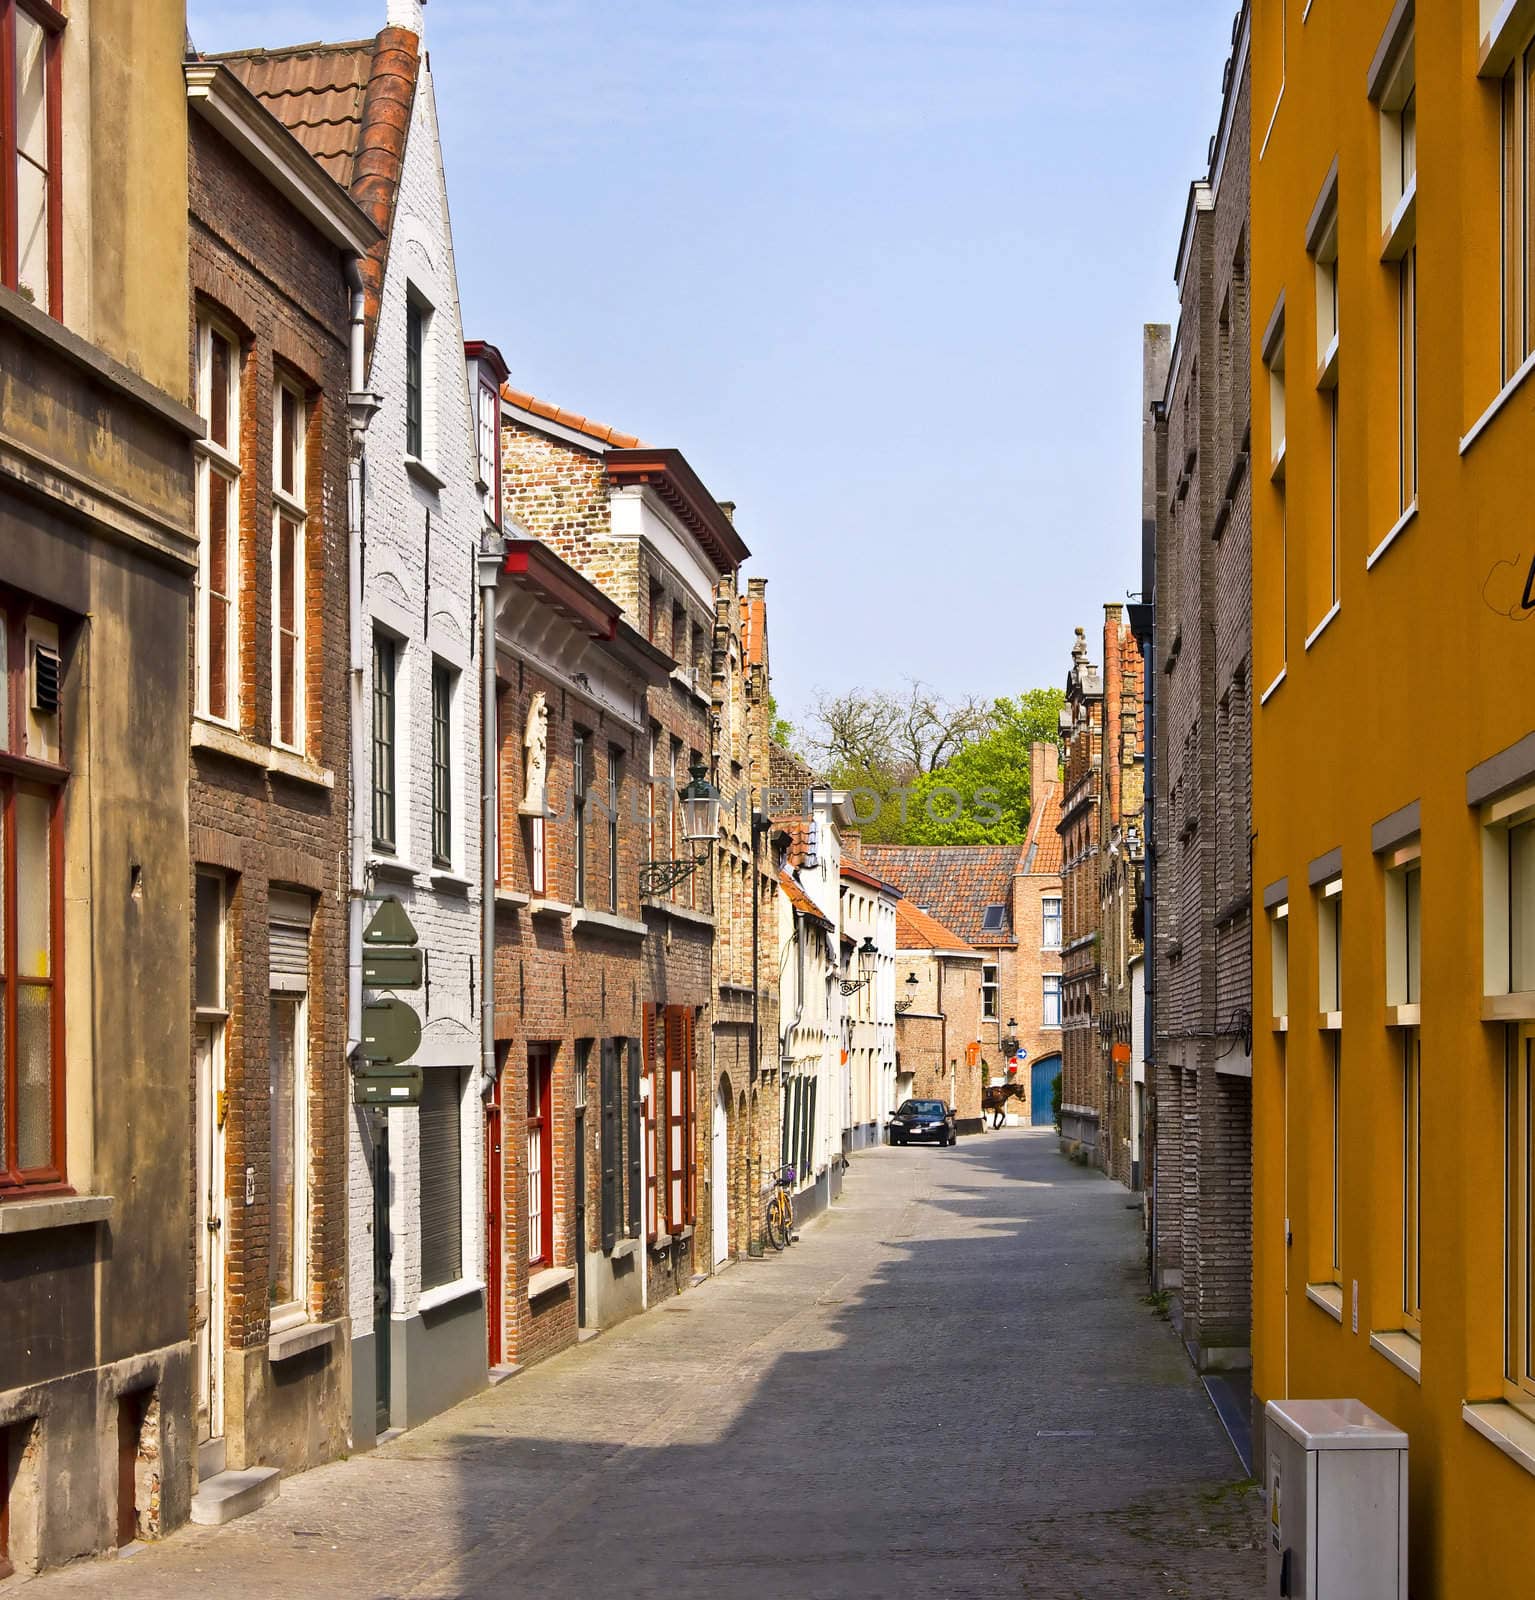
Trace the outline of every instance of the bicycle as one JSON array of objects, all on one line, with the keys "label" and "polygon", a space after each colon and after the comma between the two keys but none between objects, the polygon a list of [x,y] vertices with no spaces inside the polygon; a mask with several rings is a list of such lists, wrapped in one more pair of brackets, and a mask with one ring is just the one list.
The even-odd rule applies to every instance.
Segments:
[{"label": "bicycle", "polygon": [[791,1189],[795,1179],[795,1170],[791,1165],[774,1170],[772,1191],[767,1202],[765,1220],[767,1237],[774,1249],[781,1252],[795,1237],[793,1230],[794,1222]]}]

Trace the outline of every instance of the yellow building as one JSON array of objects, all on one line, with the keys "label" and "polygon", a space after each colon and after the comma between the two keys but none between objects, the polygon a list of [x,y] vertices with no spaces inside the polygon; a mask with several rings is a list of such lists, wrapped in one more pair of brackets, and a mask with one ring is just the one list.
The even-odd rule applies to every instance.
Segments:
[{"label": "yellow building", "polygon": [[1415,1598],[1535,1594],[1535,820],[1535,263],[1535,7],[1526,0],[1447,0],[1415,17],[1413,0],[1254,0],[1252,13],[1253,647],[1259,706],[1254,719],[1254,1381],[1256,1398],[1358,1396],[1411,1436],[1411,1584]]}]

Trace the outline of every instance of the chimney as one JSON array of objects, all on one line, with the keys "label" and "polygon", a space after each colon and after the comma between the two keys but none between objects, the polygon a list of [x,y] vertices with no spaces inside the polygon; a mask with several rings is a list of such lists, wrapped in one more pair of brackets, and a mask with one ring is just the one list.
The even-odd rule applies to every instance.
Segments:
[{"label": "chimney", "polygon": [[840,832],[843,859],[856,862],[862,860],[862,838],[861,831],[849,829],[845,829]]},{"label": "chimney", "polygon": [[720,500],[716,504],[728,521],[733,525],[736,508],[736,501]]},{"label": "chimney", "polygon": [[1059,764],[1059,751],[1056,745],[1046,742],[1035,742],[1031,745],[1030,758],[1031,780],[1031,801],[1037,804],[1046,792],[1055,786],[1058,780]]},{"label": "chimney", "polygon": [[423,10],[426,0],[387,0],[385,26],[404,29],[412,33],[419,39],[424,38],[424,21]]}]

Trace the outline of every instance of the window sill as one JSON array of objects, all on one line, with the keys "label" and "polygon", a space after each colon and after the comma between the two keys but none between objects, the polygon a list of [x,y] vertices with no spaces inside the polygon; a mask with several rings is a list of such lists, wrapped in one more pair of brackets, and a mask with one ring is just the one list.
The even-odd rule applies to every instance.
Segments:
[{"label": "window sill", "polygon": [[266,764],[269,771],[290,780],[328,791],[335,788],[335,779],[333,773],[295,752],[275,747],[269,750]]},{"label": "window sill", "polygon": [[1304,648],[1308,652],[1332,622],[1339,614],[1341,608],[1339,602],[1335,601],[1329,610],[1306,638]]},{"label": "window sill", "polygon": [[1535,1424],[1513,1406],[1504,1402],[1462,1403],[1462,1420],[1528,1472],[1535,1476]]},{"label": "window sill", "polygon": [[687,922],[713,930],[715,921],[712,916],[689,907],[681,906],[660,898],[647,897],[643,903],[643,910],[660,912],[677,920]]},{"label": "window sill", "polygon": [[1421,1345],[1419,1339],[1404,1330],[1370,1333],[1370,1347],[1390,1362],[1415,1382],[1421,1384]]},{"label": "window sill", "polygon": [[482,1281],[471,1279],[462,1279],[421,1292],[417,1301],[417,1312],[428,1312],[483,1293],[485,1286]]},{"label": "window sill", "polygon": [[1400,1028],[1415,1027],[1421,1025],[1421,1006],[1417,1004],[1403,1004],[1399,1005],[1388,1005],[1385,1009],[1385,1025],[1389,1028]]},{"label": "window sill", "polygon": [[58,1228],[93,1224],[108,1221],[115,1207],[115,1197],[100,1195],[51,1195],[0,1201],[0,1236]]},{"label": "window sill", "polygon": [[1497,1022],[1535,1020],[1535,990],[1507,994],[1483,996],[1481,1007],[1481,1019],[1485,1022]]},{"label": "window sill", "polygon": [[1285,442],[1282,438],[1279,443],[1277,451],[1271,460],[1270,481],[1281,485],[1285,480],[1285,465],[1286,449]]},{"label": "window sill", "polygon": [[1287,668],[1283,666],[1260,698],[1260,708],[1264,706],[1286,680]]},{"label": "window sill", "polygon": [[494,894],[495,903],[498,909],[519,910],[526,908],[531,903],[531,896],[527,893],[497,888]]},{"label": "window sill", "polygon": [[669,1249],[673,1241],[673,1236],[669,1233],[661,1232],[647,1242],[650,1253],[658,1257],[664,1255]]},{"label": "window sill", "polygon": [[626,1238],[617,1242],[608,1253],[610,1259],[614,1261],[625,1260],[635,1255],[640,1247],[640,1241],[636,1238]]},{"label": "window sill", "polygon": [[1396,205],[1383,233],[1380,256],[1381,262],[1392,263],[1399,262],[1416,240],[1416,174],[1413,175],[1406,191]]},{"label": "window sill", "polygon": [[528,1282],[527,1297],[530,1303],[535,1301],[573,1282],[575,1278],[574,1269],[566,1267],[552,1267],[532,1274]]},{"label": "window sill", "polygon": [[1535,368],[1535,353],[1525,359],[1482,414],[1462,438],[1459,445],[1459,454],[1464,456]]},{"label": "window sill", "polygon": [[1276,1033],[1288,1033],[1289,1019],[1287,1014],[1282,1014],[1272,1019],[1272,1031]]},{"label": "window sill", "polygon": [[413,456],[406,455],[404,459],[405,470],[412,479],[435,493],[440,493],[446,486],[447,480],[439,475],[434,469],[425,462]]},{"label": "window sill", "polygon": [[273,1333],[268,1339],[268,1361],[274,1365],[334,1342],[338,1330],[335,1322],[307,1322]]},{"label": "window sill", "polygon": [[430,873],[431,883],[436,890],[463,896],[467,896],[475,886],[473,881],[445,868],[433,868]]},{"label": "window sill", "polygon": [[1308,1283],[1305,1290],[1307,1299],[1335,1321],[1341,1326],[1343,1318],[1343,1294],[1341,1285],[1333,1283]]},{"label": "window sill", "polygon": [[1321,357],[1318,368],[1316,386],[1318,390],[1335,390],[1338,384],[1339,340],[1337,333],[1334,333]]},{"label": "window sill", "polygon": [[1480,40],[1478,75],[1483,78],[1501,78],[1515,60],[1535,12],[1535,5],[1529,0],[1504,0],[1486,33]]},{"label": "window sill", "polygon": [[367,863],[369,871],[374,875],[414,883],[418,875],[418,870],[415,865],[400,858],[370,854]]},{"label": "window sill", "polygon": [[583,928],[590,928],[638,939],[644,939],[649,931],[648,926],[642,921],[625,917],[618,914],[577,908],[571,912],[572,929],[577,931]]},{"label": "window sill", "polygon": [[1341,1031],[1343,1023],[1341,1009],[1332,1011],[1323,1011],[1318,1014],[1318,1028],[1323,1031]]},{"label": "window sill", "polygon": [[574,908],[569,904],[545,898],[535,898],[529,901],[530,914],[534,916],[571,917]]},{"label": "window sill", "polygon": [[190,743],[194,750],[203,750],[270,773],[326,790],[334,790],[334,774],[299,754],[279,747],[264,745],[225,725],[201,716],[193,716]]},{"label": "window sill", "polygon": [[1397,539],[1410,525],[1417,516],[1418,508],[1416,498],[1406,509],[1388,532],[1367,558],[1366,569],[1371,570]]}]

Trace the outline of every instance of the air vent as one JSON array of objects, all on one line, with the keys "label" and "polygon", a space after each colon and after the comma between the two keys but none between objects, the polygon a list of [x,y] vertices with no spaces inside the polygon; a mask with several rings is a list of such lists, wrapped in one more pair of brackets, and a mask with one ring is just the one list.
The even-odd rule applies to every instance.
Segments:
[{"label": "air vent", "polygon": [[60,685],[60,657],[56,648],[35,642],[32,647],[32,693],[31,704],[33,712],[40,717],[56,716],[59,709]]}]

